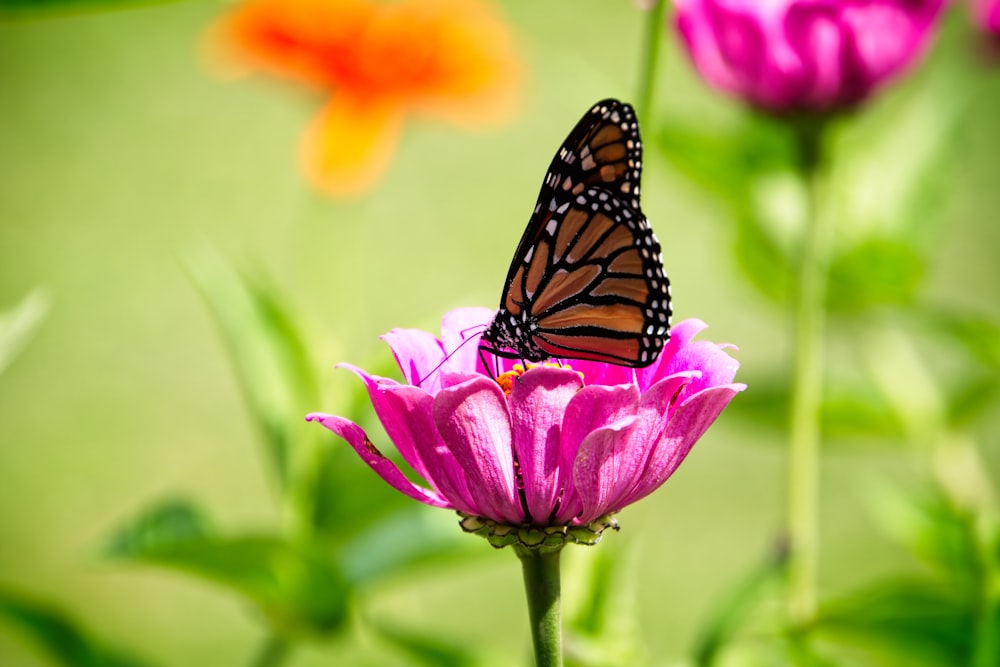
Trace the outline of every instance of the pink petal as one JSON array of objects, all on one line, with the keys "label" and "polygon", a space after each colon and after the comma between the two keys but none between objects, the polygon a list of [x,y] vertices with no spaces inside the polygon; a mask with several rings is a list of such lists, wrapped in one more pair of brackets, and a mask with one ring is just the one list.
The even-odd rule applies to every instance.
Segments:
[{"label": "pink petal", "polygon": [[556,486],[564,489],[555,523],[560,524],[568,522],[583,511],[583,502],[576,491],[574,477],[574,464],[583,442],[588,435],[596,430],[636,414],[639,401],[639,391],[635,385],[602,386],[589,384],[574,395],[567,406],[563,417],[561,430],[559,474]]},{"label": "pink petal", "polygon": [[524,514],[519,501],[514,474],[511,422],[504,395],[497,383],[484,377],[476,377],[466,383],[442,390],[435,399],[433,414],[439,432],[458,465],[464,470],[468,483],[469,491],[478,509],[475,514],[505,523],[519,524],[524,520]]},{"label": "pink petal", "polygon": [[693,379],[690,385],[685,391],[684,396],[690,395],[709,387],[722,385],[731,383],[739,366],[739,362],[728,354],[725,349],[717,344],[704,341],[696,341],[687,345],[677,353],[665,369],[669,375],[695,370],[699,372],[699,377]]},{"label": "pink petal", "polygon": [[349,420],[336,416],[319,413],[312,413],[306,416],[307,421],[316,421],[348,442],[358,454],[380,477],[394,488],[413,499],[431,506],[452,509],[457,509],[448,500],[437,493],[410,482],[395,464],[378,451],[361,428]]},{"label": "pink petal", "polygon": [[389,345],[404,377],[408,384],[421,386],[431,394],[436,393],[440,388],[439,374],[432,372],[445,359],[445,353],[441,342],[432,335],[421,330],[396,328],[380,337]]},{"label": "pink petal", "polygon": [[442,320],[442,341],[446,352],[451,355],[448,366],[451,370],[467,373],[485,373],[479,358],[477,341],[496,313],[486,308],[457,308],[446,313]]},{"label": "pink petal", "polygon": [[591,432],[582,442],[573,467],[574,485],[583,505],[576,522],[582,524],[588,523],[609,512],[621,508],[616,503],[634,484],[642,469],[643,459],[641,453],[630,448],[629,443],[637,421],[636,416],[630,416]]},{"label": "pink petal", "polygon": [[578,373],[560,368],[536,367],[529,370],[515,380],[510,395],[509,402],[513,431],[513,444],[519,465],[530,522],[536,525],[548,525],[551,521],[559,493],[560,431],[567,405],[584,384]]},{"label": "pink petal", "polygon": [[401,385],[390,379],[372,377],[361,369],[349,364],[338,364],[359,376],[364,382],[374,409],[386,433],[408,465],[434,488],[461,510],[468,511],[474,506],[462,469],[447,450],[433,420],[433,397],[421,388]]},{"label": "pink petal", "polygon": [[715,420],[721,412],[736,394],[746,388],[742,383],[711,388],[690,397],[679,406],[661,436],[652,445],[652,451],[647,464],[638,484],[616,505],[622,507],[631,504],[651,493],[658,488],[671,476],[687,455],[694,444]]},{"label": "pink petal", "polygon": [[646,368],[637,371],[639,389],[644,391],[664,378],[681,370],[673,360],[679,352],[685,348],[694,337],[709,326],[700,320],[691,318],[681,321],[671,327],[670,336],[660,355],[654,363]]}]

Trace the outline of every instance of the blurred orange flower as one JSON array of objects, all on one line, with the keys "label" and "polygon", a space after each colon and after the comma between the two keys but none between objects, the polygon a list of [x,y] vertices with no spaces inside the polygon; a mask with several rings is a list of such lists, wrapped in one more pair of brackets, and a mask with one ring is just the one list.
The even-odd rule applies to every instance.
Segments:
[{"label": "blurred orange flower", "polygon": [[413,112],[434,115],[465,126],[499,121],[511,112],[518,75],[507,28],[480,0],[401,0],[389,3],[366,0],[248,0],[224,17],[212,35],[212,45],[242,64],[334,94],[303,139],[302,157],[309,179],[332,195],[357,194],[369,188],[383,172],[397,144],[404,118]]}]

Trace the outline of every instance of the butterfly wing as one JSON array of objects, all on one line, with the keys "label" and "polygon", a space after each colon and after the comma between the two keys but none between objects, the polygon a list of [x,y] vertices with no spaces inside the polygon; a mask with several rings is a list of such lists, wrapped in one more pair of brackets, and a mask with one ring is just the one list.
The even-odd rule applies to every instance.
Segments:
[{"label": "butterfly wing", "polygon": [[546,222],[530,252],[515,265],[500,308],[510,327],[528,321],[530,346],[543,354],[524,355],[594,360],[634,367],[645,367],[656,359],[668,334],[670,311],[669,283],[663,271],[659,244],[643,214],[604,190],[592,187],[545,215]]},{"label": "butterfly wing", "polygon": [[656,359],[668,335],[670,312],[669,284],[661,266],[660,247],[639,207],[639,182],[641,175],[641,142],[633,107],[611,99],[598,102],[575,126],[554,157],[542,185],[537,203],[510,265],[499,312],[483,336],[484,348],[500,356],[510,356],[536,361],[549,357],[588,359],[635,367],[647,366]]},{"label": "butterfly wing", "polygon": [[535,243],[547,223],[545,212],[580,195],[588,187],[600,186],[621,198],[638,212],[642,149],[635,113],[631,106],[614,99],[608,99],[597,102],[572,130],[555,155],[545,176],[532,216],[515,252],[507,278],[508,283],[512,279],[515,268]]}]

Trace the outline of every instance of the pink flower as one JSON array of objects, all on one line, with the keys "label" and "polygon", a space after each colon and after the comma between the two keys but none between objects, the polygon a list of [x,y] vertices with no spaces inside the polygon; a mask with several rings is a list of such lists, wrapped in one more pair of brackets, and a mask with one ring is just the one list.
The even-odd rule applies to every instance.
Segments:
[{"label": "pink flower", "polygon": [[698,71],[712,86],[747,100],[751,104],[775,112],[827,111],[854,106],[916,61],[925,49],[945,0],[677,0],[676,26]]},{"label": "pink flower", "polygon": [[[404,461],[427,482],[425,486],[410,481],[394,463],[379,452],[359,426],[341,417],[315,413],[307,416],[345,439],[377,474],[399,491],[427,505],[456,510],[467,517],[462,526],[474,532],[486,524],[495,538],[498,526],[553,530],[579,542],[573,528],[614,525],[608,516],[655,491],[676,470],[694,444],[743,385],[731,383],[739,364],[719,345],[691,340],[706,324],[688,319],[672,328],[672,336],[655,365],[639,370],[593,362],[573,362],[573,367],[534,366],[525,371],[512,370],[495,380],[487,375],[479,359],[476,339],[463,345],[463,332],[482,330],[495,314],[487,309],[457,309],[444,316],[442,341],[423,331],[396,329],[383,337],[393,351],[407,383],[369,375],[358,367],[346,366],[364,381],[376,413]],[[511,368],[510,360],[497,360],[505,368]]]},{"label": "pink flower", "polygon": [[984,30],[1000,38],[1000,0],[973,0],[972,8],[974,16],[979,26]]}]

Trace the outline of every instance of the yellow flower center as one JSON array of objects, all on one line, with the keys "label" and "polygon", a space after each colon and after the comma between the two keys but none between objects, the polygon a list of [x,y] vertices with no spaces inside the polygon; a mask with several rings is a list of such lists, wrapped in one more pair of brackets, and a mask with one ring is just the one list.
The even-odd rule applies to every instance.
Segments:
[{"label": "yellow flower center", "polygon": [[[516,380],[528,370],[537,367],[563,368],[564,369],[573,370],[570,365],[556,362],[547,362],[539,364],[534,364],[530,363],[526,365],[519,364],[515,364],[512,369],[499,375],[496,380],[506,397],[510,396],[513,387]],[[583,374],[578,371],[579,376],[583,379]]]}]

